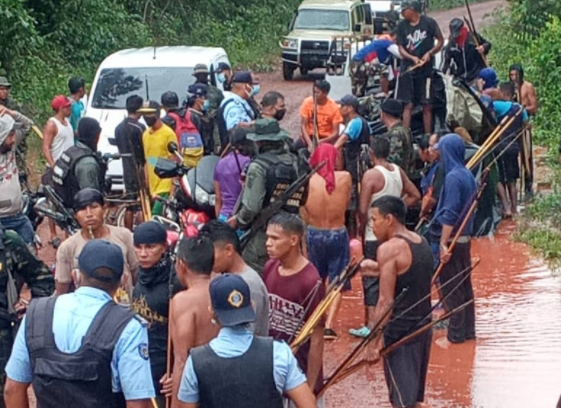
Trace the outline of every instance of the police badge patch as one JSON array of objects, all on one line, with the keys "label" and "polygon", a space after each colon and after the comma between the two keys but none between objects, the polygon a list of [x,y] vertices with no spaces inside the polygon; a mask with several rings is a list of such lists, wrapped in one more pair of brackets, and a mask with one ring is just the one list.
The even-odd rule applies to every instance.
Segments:
[{"label": "police badge patch", "polygon": [[145,360],[148,360],[149,358],[149,352],[147,343],[141,343],[138,347],[138,351],[141,358]]}]

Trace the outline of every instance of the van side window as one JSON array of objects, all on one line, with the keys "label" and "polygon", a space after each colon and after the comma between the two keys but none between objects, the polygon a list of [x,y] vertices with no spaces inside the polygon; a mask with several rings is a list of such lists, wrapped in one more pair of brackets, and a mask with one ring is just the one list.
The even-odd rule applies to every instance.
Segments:
[{"label": "van side window", "polygon": [[359,7],[356,7],[352,9],[351,14],[351,23],[352,21],[351,27],[352,31],[355,31],[355,27],[362,22],[361,21],[359,18],[358,13],[358,11]]},{"label": "van side window", "polygon": [[364,8],[365,22],[366,25],[372,25],[373,23],[372,13],[370,4],[366,3],[365,3],[361,6]]}]

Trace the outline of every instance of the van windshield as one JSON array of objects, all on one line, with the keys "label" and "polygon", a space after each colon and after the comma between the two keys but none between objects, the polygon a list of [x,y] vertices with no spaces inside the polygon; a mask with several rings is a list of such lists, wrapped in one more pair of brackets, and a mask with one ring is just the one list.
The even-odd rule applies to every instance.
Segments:
[{"label": "van windshield", "polygon": [[189,85],[196,80],[192,75],[193,68],[189,67],[173,67],[169,68],[110,68],[101,70],[92,100],[92,107],[98,109],[126,109],[126,99],[130,96],[136,94],[147,100],[147,99],[154,100],[159,102],[162,94],[167,91],[173,91],[177,93],[180,100],[185,97]]},{"label": "van windshield", "polygon": [[350,27],[350,23],[349,12],[345,10],[334,10],[312,9],[300,9],[298,13],[297,17],[294,23],[294,29],[313,30],[326,30],[349,31]]}]

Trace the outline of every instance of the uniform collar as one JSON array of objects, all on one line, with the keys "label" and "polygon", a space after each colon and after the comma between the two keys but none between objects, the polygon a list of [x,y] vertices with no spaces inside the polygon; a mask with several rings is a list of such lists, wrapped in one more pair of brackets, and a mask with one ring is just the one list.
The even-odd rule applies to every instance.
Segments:
[{"label": "uniform collar", "polygon": [[251,330],[247,327],[222,327],[219,332],[218,337],[219,338],[229,337],[246,336],[253,336],[253,334]]},{"label": "uniform collar", "polygon": [[79,288],[75,291],[75,295],[91,297],[101,300],[111,300],[111,296],[106,292],[100,289],[95,288],[91,287],[83,286]]}]

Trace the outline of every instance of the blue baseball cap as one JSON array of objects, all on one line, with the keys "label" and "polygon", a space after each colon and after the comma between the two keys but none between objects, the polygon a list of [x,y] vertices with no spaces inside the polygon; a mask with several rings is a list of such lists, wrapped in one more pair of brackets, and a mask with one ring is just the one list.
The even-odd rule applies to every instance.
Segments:
[{"label": "blue baseball cap", "polygon": [[212,306],[215,314],[220,324],[224,327],[235,326],[255,321],[255,313],[251,302],[250,289],[244,279],[237,275],[233,274],[223,274],[211,281],[209,288]]},{"label": "blue baseball cap", "polygon": [[201,96],[206,96],[208,88],[206,84],[198,83],[197,83],[190,85],[188,88],[188,93],[192,95]]},{"label": "blue baseball cap", "polygon": [[251,71],[238,71],[234,73],[232,81],[234,83],[243,83],[252,84],[253,82]]},{"label": "blue baseball cap", "polygon": [[225,70],[230,70],[231,72],[231,67],[228,63],[222,62],[220,62],[214,72],[217,73],[223,72]]},{"label": "blue baseball cap", "polygon": [[359,102],[358,98],[352,95],[346,95],[338,101],[336,103],[342,106],[351,106],[356,110],[354,111],[358,111],[359,106]]},{"label": "blue baseball cap", "polygon": [[[124,258],[123,253],[120,247],[107,241],[99,239],[88,241],[82,250],[78,258],[78,263],[80,271],[95,279],[105,282],[119,282],[122,276],[124,268]],[[113,277],[100,276],[95,272],[100,268],[106,268],[112,271],[114,275]]]},{"label": "blue baseball cap", "polygon": [[487,68],[482,69],[479,74],[479,78],[483,80],[484,82],[484,89],[493,88],[497,87],[498,81],[496,71],[492,68],[487,67]]}]

